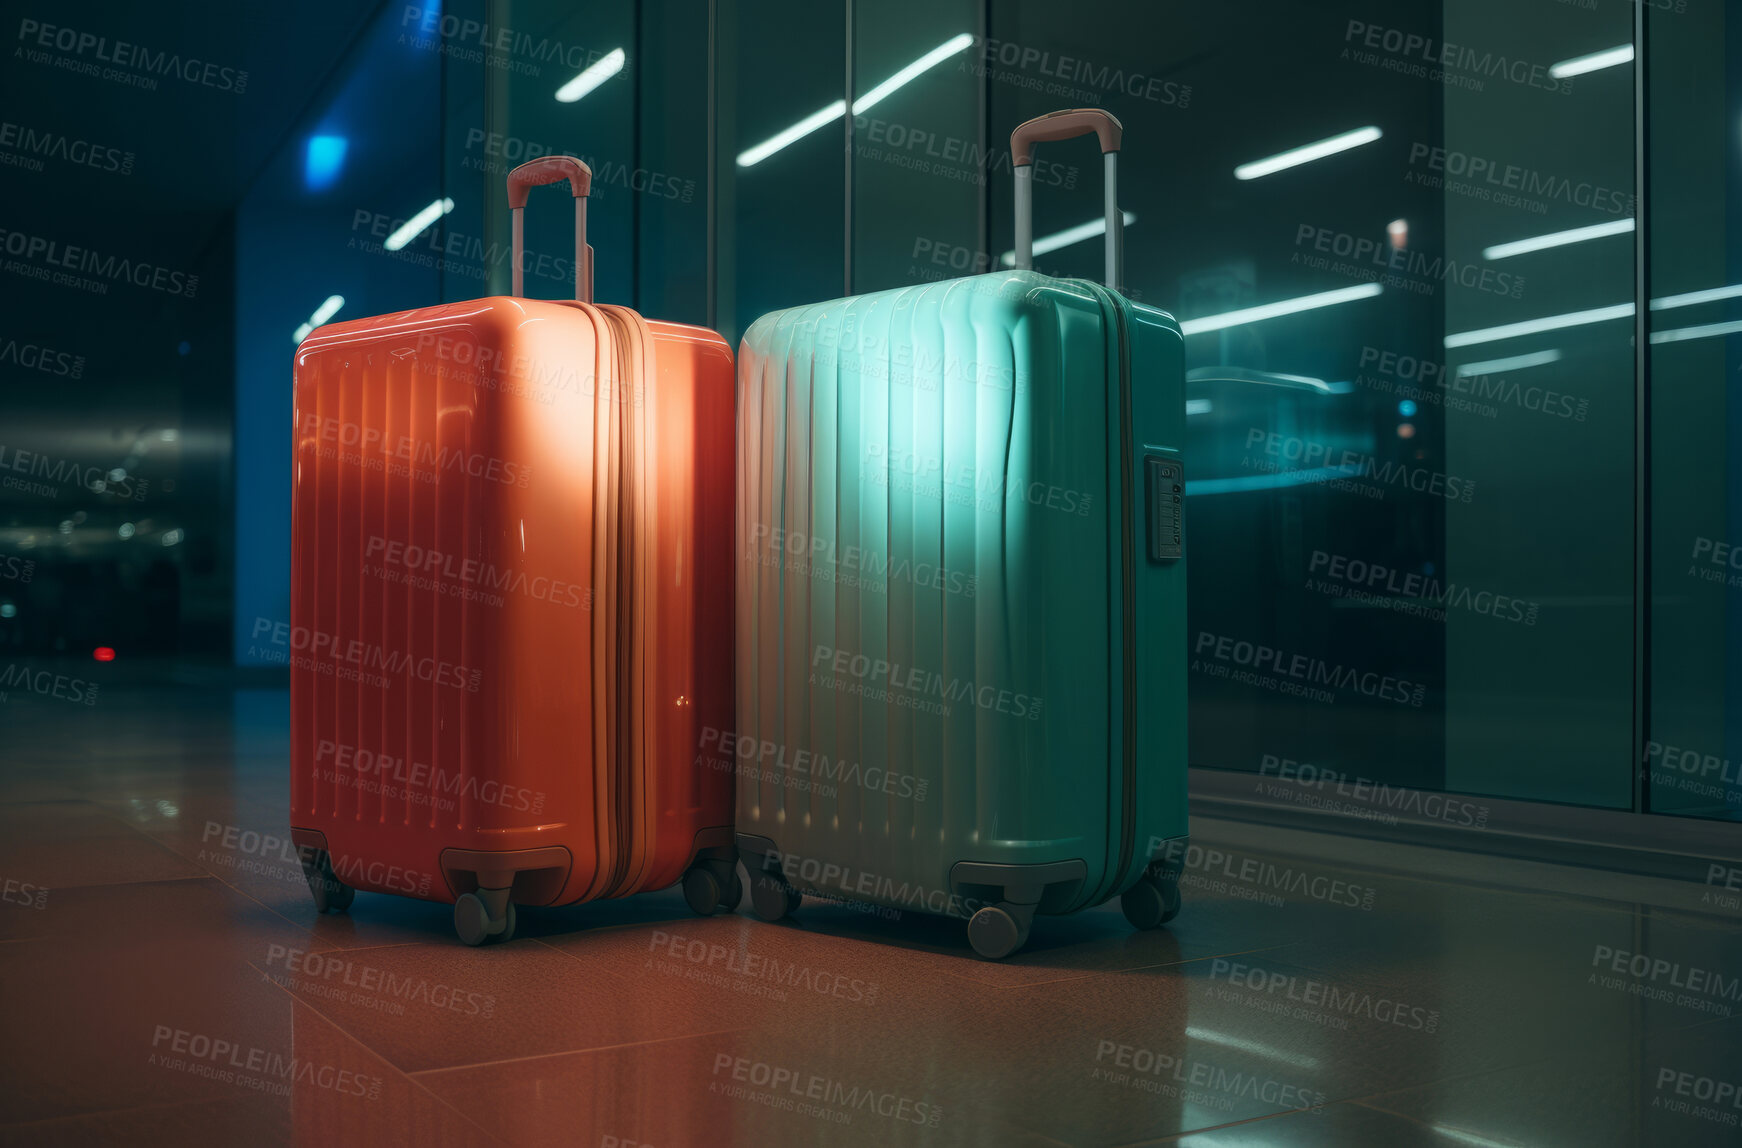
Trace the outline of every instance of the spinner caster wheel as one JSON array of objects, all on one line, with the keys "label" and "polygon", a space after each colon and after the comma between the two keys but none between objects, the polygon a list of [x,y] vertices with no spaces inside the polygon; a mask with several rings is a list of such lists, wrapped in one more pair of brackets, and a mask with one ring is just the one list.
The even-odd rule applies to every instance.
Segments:
[{"label": "spinner caster wheel", "polygon": [[742,898],[742,887],[735,864],[728,865],[720,862],[703,862],[693,867],[686,873],[683,883],[683,890],[686,902],[693,912],[704,917],[720,912],[733,912]]},{"label": "spinner caster wheel", "polygon": [[516,928],[517,918],[515,907],[511,902],[507,903],[501,918],[492,919],[484,899],[474,892],[463,894],[456,900],[454,908],[455,931],[464,944],[475,947],[494,940],[504,942],[512,939]]},{"label": "spinner caster wheel", "polygon": [[712,916],[719,908],[723,898],[721,884],[716,875],[704,866],[698,865],[687,872],[683,881],[683,891],[686,902],[691,910],[699,916]]},{"label": "spinner caster wheel", "polygon": [[456,900],[454,908],[454,921],[456,932],[463,943],[469,946],[481,946],[490,936],[488,912],[481,899],[474,893],[465,893]]},{"label": "spinner caster wheel", "polygon": [[751,881],[751,904],[754,915],[766,922],[775,922],[785,918],[797,910],[802,901],[802,896],[797,890],[775,878],[764,875],[759,875]]},{"label": "spinner caster wheel", "polygon": [[1121,898],[1121,907],[1128,922],[1139,931],[1159,928],[1177,916],[1181,908],[1181,899],[1177,883],[1172,881],[1157,881],[1146,877],[1126,891]]},{"label": "spinner caster wheel", "polygon": [[327,884],[326,905],[322,911],[337,914],[346,913],[354,900],[356,890],[334,878],[330,878]]},{"label": "spinner caster wheel", "polygon": [[304,859],[303,867],[317,911],[321,913],[344,913],[354,901],[355,890],[338,879],[334,874],[329,855],[324,851],[317,851],[311,859]]},{"label": "spinner caster wheel", "polygon": [[720,898],[720,911],[727,913],[734,913],[743,899],[743,884],[734,865],[729,881]]},{"label": "spinner caster wheel", "polygon": [[989,960],[1003,959],[1020,949],[1029,937],[1030,921],[1025,914],[1014,913],[1007,907],[1001,905],[984,907],[975,912],[968,924],[968,935],[971,946],[978,955]]}]

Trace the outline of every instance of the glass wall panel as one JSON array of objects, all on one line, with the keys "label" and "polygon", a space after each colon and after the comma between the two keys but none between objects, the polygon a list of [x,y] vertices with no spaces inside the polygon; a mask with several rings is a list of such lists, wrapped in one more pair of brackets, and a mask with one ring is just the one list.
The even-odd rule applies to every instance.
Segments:
[{"label": "glass wall panel", "polygon": [[650,317],[699,324],[709,324],[709,275],[710,29],[708,0],[662,0],[641,5],[639,100],[637,110],[639,161],[636,185],[642,190],[638,223],[637,308]]},{"label": "glass wall panel", "polygon": [[996,138],[988,140],[982,128],[980,4],[970,0],[878,0],[854,4],[854,118],[852,151],[853,291],[865,292],[957,277],[986,270],[991,265],[980,238],[988,178],[996,166]]},{"label": "glass wall panel", "polygon": [[1736,399],[1742,352],[1742,223],[1736,193],[1742,148],[1742,22],[1734,5],[1692,4],[1648,9],[1650,308],[1649,312],[1651,665],[1646,763],[1649,777],[1649,807],[1655,812],[1742,820],[1742,708],[1742,496],[1742,405]]},{"label": "glass wall panel", "polygon": [[[1632,76],[1626,63],[1565,77],[1561,62],[1631,41],[1629,6],[1462,0],[1330,9],[1284,2],[1218,6],[1111,5],[1095,18],[1037,0],[992,7],[989,108],[994,140],[1022,119],[1065,105],[1103,104],[1125,122],[1122,181],[1128,294],[1176,312],[1187,330],[1193,765],[1278,772],[1290,761],[1393,784],[1625,808],[1631,800],[1633,370],[1627,320],[1560,319],[1631,299]],[[1037,191],[1037,236],[1057,234],[1100,217],[1098,157],[1084,140],[1043,150],[1064,174]],[[1100,248],[1091,235],[1040,260],[1053,273],[1099,276]],[[1008,177],[991,197],[993,246],[1009,243]]]},{"label": "glass wall panel", "polygon": [[846,5],[797,0],[718,0],[716,7],[716,239],[718,254],[717,327],[734,341],[755,318],[769,311],[838,297],[845,293],[845,127],[847,78]]},{"label": "glass wall panel", "polygon": [[[577,155],[594,173],[588,207],[588,241],[594,249],[594,297],[602,302],[631,303],[635,297],[637,215],[648,183],[640,173],[636,144],[636,6],[632,0],[587,3],[584,7],[509,0],[462,0],[445,15],[446,36],[444,185],[455,206],[444,219],[440,240],[445,299],[462,300],[511,290],[510,229],[504,178],[517,164],[549,154]],[[535,298],[574,298],[574,215],[566,196],[549,189],[530,198],[525,218],[525,292]]]},{"label": "glass wall panel", "polygon": [[[438,17],[395,8],[381,10],[363,28],[300,120],[292,124],[236,213],[236,581],[233,653],[239,665],[281,664],[283,649],[260,638],[289,619],[292,361],[305,324],[352,319],[428,305],[442,298],[445,231],[433,216],[425,229],[408,229],[410,221],[446,196],[440,162],[443,121],[415,110],[440,106],[445,55]],[[458,297],[481,294],[476,278]],[[283,507],[281,513],[261,513],[259,507]]]},{"label": "glass wall panel", "polygon": [[1442,388],[1446,470],[1475,484],[1473,495],[1446,501],[1446,577],[1459,596],[1446,605],[1447,789],[1530,799],[1621,807],[1633,805],[1632,739],[1635,383],[1630,306],[1634,292],[1633,195],[1633,67],[1617,52],[1601,67],[1593,57],[1632,45],[1632,6],[1462,0],[1445,5],[1443,40],[1471,54],[1480,81],[1446,86],[1443,132],[1422,142],[1445,149],[1445,260],[1483,274],[1475,289],[1446,285],[1443,308],[1448,385]]},{"label": "glass wall panel", "polygon": [[[998,268],[1013,245],[1009,130],[1022,120],[1066,106],[1106,106],[1124,121],[1119,197],[1126,219],[1125,293],[1178,314],[1187,333],[1192,764],[1277,774],[1291,762],[1393,785],[1623,808],[1634,805],[1634,153],[1632,4],[1621,0],[1426,0],[1338,9],[1280,1],[1188,6],[1117,0],[1084,12],[1044,0],[812,4],[789,0],[615,0],[579,8],[514,0],[456,0],[445,7],[380,13],[372,35],[422,72],[396,80],[391,59],[369,72],[394,84],[371,105],[369,155],[333,202],[346,240],[360,209],[400,222],[432,202],[445,211],[398,254],[364,251],[347,315],[427,302],[429,275],[447,300],[506,291],[508,220],[501,179],[514,164],[550,151],[581,155],[596,171],[590,218],[598,299],[716,326],[732,339],[769,310]],[[1656,312],[1654,538],[1657,741],[1727,759],[1728,583],[1708,570],[1732,554],[1726,478],[1700,462],[1724,444],[1725,339],[1667,335],[1690,324],[1725,322],[1734,300],[1711,298]],[[1696,292],[1742,280],[1724,243],[1734,126],[1726,66],[1732,34],[1718,5],[1652,14],[1670,60],[1655,88],[1656,293]],[[1099,279],[1102,160],[1083,139],[1041,145],[1034,204],[1041,271]],[[570,216],[552,192],[528,213],[529,292],[555,298],[572,291]],[[394,161],[414,144],[410,107],[440,104],[440,167]],[[1694,793],[1669,773],[1656,804],[1696,812],[1734,810],[1733,786]]]}]

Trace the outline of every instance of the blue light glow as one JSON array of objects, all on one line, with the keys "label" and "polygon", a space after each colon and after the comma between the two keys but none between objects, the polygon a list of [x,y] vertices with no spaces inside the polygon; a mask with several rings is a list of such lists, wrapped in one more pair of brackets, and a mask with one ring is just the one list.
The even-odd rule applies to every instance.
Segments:
[{"label": "blue light glow", "polygon": [[309,190],[318,191],[327,189],[336,181],[342,169],[348,143],[347,137],[332,135],[314,135],[308,139],[305,155],[305,185]]},{"label": "blue light glow", "polygon": [[1417,404],[1412,400],[1405,399],[1398,403],[1398,411],[1401,416],[1407,418],[1415,415],[1417,411]]},{"label": "blue light glow", "polygon": [[417,22],[417,31],[424,36],[434,36],[441,32],[442,18],[442,4],[437,0],[431,0],[420,13],[415,7],[407,6],[401,20],[402,26],[415,18]]}]

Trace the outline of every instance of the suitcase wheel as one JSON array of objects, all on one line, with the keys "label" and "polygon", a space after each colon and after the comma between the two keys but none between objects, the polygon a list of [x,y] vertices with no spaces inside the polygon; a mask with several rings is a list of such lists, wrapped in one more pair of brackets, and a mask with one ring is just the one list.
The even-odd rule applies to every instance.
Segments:
[{"label": "suitcase wheel", "polygon": [[754,915],[765,922],[776,922],[790,915],[797,910],[802,902],[802,894],[779,877],[763,873],[753,878],[751,882],[751,905]]},{"label": "suitcase wheel", "polygon": [[[512,939],[516,926],[516,907],[507,900],[508,889],[495,890],[482,890],[461,895],[454,904],[454,921],[457,934],[465,944],[475,947],[494,940],[504,942]],[[490,911],[491,900],[500,903],[499,914],[493,917]]]},{"label": "suitcase wheel", "polygon": [[1121,906],[1127,921],[1136,929],[1147,930],[1161,927],[1179,914],[1181,907],[1181,899],[1177,881],[1160,879],[1147,874],[1121,896]]},{"label": "suitcase wheel", "polygon": [[734,912],[742,898],[742,886],[735,863],[720,861],[700,861],[686,873],[683,883],[683,890],[686,901],[692,911],[701,916],[710,916],[718,912]]},{"label": "suitcase wheel", "polygon": [[1019,950],[1028,940],[1034,909],[1032,905],[1020,906],[1001,902],[999,905],[982,907],[973,914],[968,923],[968,935],[971,946],[978,955],[989,960],[999,960]]},{"label": "suitcase wheel", "polygon": [[334,873],[329,854],[323,850],[299,850],[303,870],[318,912],[323,913],[344,913],[354,901],[355,890],[338,879]]}]

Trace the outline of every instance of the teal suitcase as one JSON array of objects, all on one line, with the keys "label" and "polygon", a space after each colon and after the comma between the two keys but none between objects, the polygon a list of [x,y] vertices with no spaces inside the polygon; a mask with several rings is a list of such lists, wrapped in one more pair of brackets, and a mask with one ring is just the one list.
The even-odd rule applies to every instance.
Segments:
[{"label": "teal suitcase", "polygon": [[[1021,948],[1035,913],[1066,914],[1118,897],[1134,926],[1154,928],[1177,914],[1186,834],[1186,575],[1183,550],[1184,355],[1174,318],[1119,295],[1122,218],[1115,197],[1119,123],[1093,108],[1043,116],[1015,130],[1017,270],[858,296],[764,315],[744,335],[738,361],[736,656],[738,728],[703,749],[737,772],[737,840],[757,916],[773,921],[796,909],[805,894],[894,911],[919,910],[965,918],[974,950],[995,959]],[[1032,143],[1095,132],[1106,169],[1107,285],[1037,275],[1032,267]]]}]

